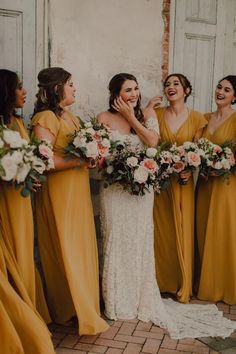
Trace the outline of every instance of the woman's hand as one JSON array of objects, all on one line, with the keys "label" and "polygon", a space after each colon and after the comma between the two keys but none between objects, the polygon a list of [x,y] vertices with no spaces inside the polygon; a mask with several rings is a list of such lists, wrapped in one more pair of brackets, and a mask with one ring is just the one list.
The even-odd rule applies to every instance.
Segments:
[{"label": "woman's hand", "polygon": [[150,99],[145,108],[145,110],[148,109],[154,109],[158,108],[161,104],[163,99],[163,96],[161,96],[157,95],[159,96],[154,96],[154,97]]},{"label": "woman's hand", "polygon": [[34,181],[32,184],[31,191],[36,192],[40,189],[42,185],[40,181],[35,177],[31,177],[35,180]]},{"label": "woman's hand", "polygon": [[191,176],[192,176],[192,172],[190,171],[184,171],[186,170],[182,171],[181,170],[180,175],[181,181],[182,179],[184,183],[187,183]]},{"label": "woman's hand", "polygon": [[118,98],[114,100],[114,104],[112,106],[115,110],[119,112],[128,122],[133,118],[135,117],[134,110],[132,105],[131,102],[128,101],[127,103],[120,97],[118,97]]}]

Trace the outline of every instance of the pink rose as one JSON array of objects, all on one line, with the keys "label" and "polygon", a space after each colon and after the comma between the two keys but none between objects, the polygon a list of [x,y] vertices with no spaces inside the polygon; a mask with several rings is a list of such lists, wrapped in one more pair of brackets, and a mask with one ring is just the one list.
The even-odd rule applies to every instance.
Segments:
[{"label": "pink rose", "polygon": [[51,158],[52,158],[53,154],[53,153],[52,149],[47,146],[48,145],[40,144],[39,147],[39,151],[41,155],[48,159]]},{"label": "pink rose", "polygon": [[219,153],[222,152],[222,148],[220,147],[221,146],[215,145],[213,149],[214,154],[215,153]]},{"label": "pink rose", "polygon": [[151,171],[153,173],[157,171],[158,170],[158,166],[156,162],[152,159],[144,159],[142,163],[140,164],[144,167],[149,171]]},{"label": "pink rose", "polygon": [[191,151],[187,153],[187,159],[190,166],[198,167],[200,165],[201,161],[200,156],[194,152],[191,152]]},{"label": "pink rose", "polygon": [[173,166],[174,170],[179,173],[180,172],[184,170],[185,166],[184,162],[180,160],[181,161],[176,162]]},{"label": "pink rose", "polygon": [[99,155],[103,156],[101,157],[105,157],[107,156],[109,151],[109,147],[103,146],[102,143],[98,143],[98,147]]}]

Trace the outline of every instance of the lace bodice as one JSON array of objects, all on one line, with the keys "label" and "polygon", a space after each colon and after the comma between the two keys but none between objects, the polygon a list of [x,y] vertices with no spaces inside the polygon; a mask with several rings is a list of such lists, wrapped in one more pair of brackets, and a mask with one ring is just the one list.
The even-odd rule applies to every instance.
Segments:
[{"label": "lace bodice", "polygon": [[[131,134],[133,133],[127,134],[123,134],[121,133],[117,130],[112,130],[112,140],[115,141],[119,140],[120,141],[124,143],[127,143],[133,147],[136,148],[142,149],[144,146],[144,145],[141,140],[137,134]],[[145,125],[147,129],[152,130],[159,134],[159,129],[158,120],[153,117],[151,117],[146,120]]]}]

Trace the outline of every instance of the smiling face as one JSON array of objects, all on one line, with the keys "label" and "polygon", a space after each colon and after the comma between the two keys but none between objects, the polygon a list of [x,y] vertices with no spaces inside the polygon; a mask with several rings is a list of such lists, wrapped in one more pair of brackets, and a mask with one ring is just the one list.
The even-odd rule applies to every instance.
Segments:
[{"label": "smiling face", "polygon": [[136,108],[140,94],[139,87],[136,81],[132,80],[126,80],[123,84],[122,86],[119,94],[122,99],[127,103],[130,102],[134,108],[135,106]]},{"label": "smiling face", "polygon": [[26,100],[26,93],[27,93],[23,86],[21,81],[18,81],[18,83],[16,89],[16,97],[15,108],[23,108],[24,105]]},{"label": "smiling face", "polygon": [[164,85],[164,92],[168,100],[169,101],[171,102],[179,100],[184,100],[185,97],[185,93],[184,88],[180,80],[177,76],[170,76],[167,80]]},{"label": "smiling face", "polygon": [[217,86],[215,92],[215,101],[217,105],[218,106],[223,107],[227,106],[231,106],[231,104],[235,99],[236,101],[236,91],[235,93],[232,85],[228,80],[224,79],[225,80],[220,81]]},{"label": "smiling face", "polygon": [[73,84],[72,78],[70,77],[64,85],[63,89],[64,93],[64,97],[60,103],[60,106],[63,108],[67,106],[68,106],[72,105],[75,101],[75,94],[76,90]]}]

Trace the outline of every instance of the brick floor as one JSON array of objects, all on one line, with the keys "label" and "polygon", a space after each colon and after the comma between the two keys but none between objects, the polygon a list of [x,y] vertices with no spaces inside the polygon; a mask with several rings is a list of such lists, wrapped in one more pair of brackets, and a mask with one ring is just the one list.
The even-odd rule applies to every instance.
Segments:
[{"label": "brick floor", "polygon": [[[57,354],[95,354],[99,353],[112,354],[118,354],[122,353],[127,354],[183,354],[215,354],[219,353],[226,354],[236,354],[236,331],[228,338],[224,340],[220,338],[213,338],[189,339],[175,340],[170,338],[166,330],[160,328],[154,325],[150,322],[146,323],[136,320],[126,321],[120,320],[111,322],[111,326],[106,332],[99,335],[89,336],[77,336],[77,328],[71,323],[64,326],[54,324],[49,327],[53,335],[53,341]],[[223,311],[226,317],[236,320],[236,305],[230,306],[223,303],[216,304],[220,310]],[[195,299],[192,303],[205,303]]]}]

